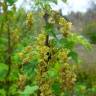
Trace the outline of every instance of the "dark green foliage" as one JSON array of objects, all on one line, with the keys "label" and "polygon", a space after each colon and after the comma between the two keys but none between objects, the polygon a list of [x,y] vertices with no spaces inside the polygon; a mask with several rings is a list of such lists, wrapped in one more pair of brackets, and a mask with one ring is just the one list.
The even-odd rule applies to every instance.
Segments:
[{"label": "dark green foliage", "polygon": [[14,4],[17,0],[6,0],[10,5]]}]

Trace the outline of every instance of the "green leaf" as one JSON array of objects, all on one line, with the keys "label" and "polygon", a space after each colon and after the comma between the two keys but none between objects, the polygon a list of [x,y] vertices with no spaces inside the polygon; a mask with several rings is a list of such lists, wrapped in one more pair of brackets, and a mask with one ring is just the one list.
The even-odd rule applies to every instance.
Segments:
[{"label": "green leaf", "polygon": [[57,40],[57,44],[56,47],[61,48],[65,48],[72,49],[74,46],[74,42],[73,41],[69,41],[69,40],[65,38],[61,38],[60,40]]},{"label": "green leaf", "polygon": [[55,68],[56,72],[58,72],[59,73],[61,66],[59,63],[55,63],[54,70]]},{"label": "green leaf", "polygon": [[34,78],[33,77],[35,74],[35,69],[38,63],[38,61],[36,60],[32,60],[32,61],[27,64],[26,63],[23,67],[24,69],[24,73],[30,78]]},{"label": "green leaf", "polygon": [[0,96],[6,96],[6,91],[4,89],[0,89]]},{"label": "green leaf", "polygon": [[6,64],[0,63],[0,80],[3,80],[6,75],[8,70],[8,66]]},{"label": "green leaf", "polygon": [[16,65],[12,66],[11,72],[9,76],[9,80],[12,81],[10,80],[14,81],[18,80],[18,75],[19,71],[17,67],[14,66]]},{"label": "green leaf", "polygon": [[56,96],[60,96],[61,91],[60,84],[58,82],[54,82],[54,84],[52,86],[53,91]]},{"label": "green leaf", "polygon": [[7,41],[8,40],[2,37],[0,37],[0,45],[3,44],[5,44]]},{"label": "green leaf", "polygon": [[26,89],[22,92],[19,93],[23,96],[29,96],[34,93],[34,92],[38,90],[39,87],[35,85],[36,86],[30,86],[28,85],[24,88]]},{"label": "green leaf", "polygon": [[7,0],[7,1],[10,5],[14,4],[17,0]]},{"label": "green leaf", "polygon": [[1,15],[0,16],[0,23],[5,21],[5,16]]},{"label": "green leaf", "polygon": [[75,33],[73,33],[73,35],[72,33],[68,39],[69,41],[74,42],[74,46],[75,45],[79,44],[83,46],[87,49],[89,49],[87,50],[91,49],[91,44],[87,41],[89,40],[85,39],[82,35],[79,35]]},{"label": "green leaf", "polygon": [[78,54],[76,52],[72,51],[67,55],[73,59],[71,60],[74,60],[77,64],[78,62]]},{"label": "green leaf", "polygon": [[10,96],[16,96],[17,92],[18,86],[17,84],[12,84],[9,89],[9,92]]},{"label": "green leaf", "polygon": [[47,24],[46,26],[46,30],[47,34],[48,34],[56,38],[56,32],[53,31],[55,31],[52,24]]},{"label": "green leaf", "polygon": [[56,71],[58,70],[56,70],[52,68],[52,69],[48,71],[48,76],[54,79],[57,77],[57,72]]}]

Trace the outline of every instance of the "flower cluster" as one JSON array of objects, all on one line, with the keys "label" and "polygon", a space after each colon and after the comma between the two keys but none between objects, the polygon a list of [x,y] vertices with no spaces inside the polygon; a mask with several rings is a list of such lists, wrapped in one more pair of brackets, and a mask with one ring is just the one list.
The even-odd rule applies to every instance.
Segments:
[{"label": "flower cluster", "polygon": [[32,55],[33,57],[32,53],[32,49],[33,49],[31,45],[30,45],[26,47],[25,47],[23,51],[18,53],[18,55],[23,64],[28,64],[32,59]]},{"label": "flower cluster", "polygon": [[49,78],[47,78],[48,74],[47,72],[48,72],[49,65],[49,61],[48,60],[49,54],[47,53],[50,53],[50,48],[48,46],[47,47],[45,43],[46,39],[46,34],[42,32],[42,34],[41,32],[37,38],[37,45],[38,43],[37,50],[38,52],[40,57],[39,58],[40,63],[38,64],[37,79],[39,87],[40,95],[41,96],[53,96],[50,84],[51,84]]},{"label": "flower cluster", "polygon": [[50,87],[51,84],[49,79],[47,77],[48,73],[47,75],[48,67],[49,66],[48,63],[45,63],[47,62],[43,60],[39,63],[41,64],[38,64],[37,80],[38,82],[40,92],[40,96],[53,96],[52,91]]},{"label": "flower cluster", "polygon": [[59,19],[60,31],[66,38],[68,36],[69,32],[71,29],[72,23],[67,21],[62,17]]},{"label": "flower cluster", "polygon": [[12,42],[14,46],[17,42],[18,44],[19,38],[19,34],[20,30],[17,28],[13,30],[12,31],[11,36],[11,40],[14,42]]},{"label": "flower cluster", "polygon": [[58,12],[52,11],[51,15],[49,16],[48,23],[53,24],[54,24],[56,28],[56,25],[59,30],[61,34],[62,32],[63,36],[67,37],[71,29],[72,25],[72,23],[67,21],[68,20],[65,20],[63,16],[61,16]]},{"label": "flower cluster", "polygon": [[27,24],[30,29],[33,23],[33,16],[32,12],[31,12],[27,14],[26,22],[26,26]]},{"label": "flower cluster", "polygon": [[46,34],[43,32],[39,34],[37,38],[37,42],[38,46],[43,46],[45,44]]},{"label": "flower cluster", "polygon": [[21,75],[19,75],[18,84],[19,87],[22,91],[25,87],[26,83],[26,76],[24,75],[19,74]]},{"label": "flower cluster", "polygon": [[68,58],[68,55],[69,51],[65,49],[60,49],[58,53],[58,58],[60,61],[61,62],[67,62]]},{"label": "flower cluster", "polygon": [[40,96],[53,96],[52,91],[50,87],[50,83],[46,80],[44,81],[42,81],[40,88],[41,93]]},{"label": "flower cluster", "polygon": [[74,72],[68,63],[64,63],[63,67],[61,69],[61,74],[60,72],[61,80],[61,84],[62,90],[64,90],[71,91],[73,88],[76,80],[76,76]]},{"label": "flower cluster", "polygon": [[48,22],[51,24],[58,24],[60,16],[60,14],[58,12],[54,11],[52,11],[49,17]]}]

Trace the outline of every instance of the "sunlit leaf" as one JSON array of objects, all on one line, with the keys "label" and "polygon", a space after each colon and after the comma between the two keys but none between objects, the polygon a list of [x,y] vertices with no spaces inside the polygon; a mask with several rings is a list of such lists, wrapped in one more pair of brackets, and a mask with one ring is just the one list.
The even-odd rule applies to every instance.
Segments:
[{"label": "sunlit leaf", "polygon": [[6,64],[0,63],[0,80],[3,80],[6,75],[8,70],[8,66]]},{"label": "sunlit leaf", "polygon": [[34,92],[38,90],[38,86],[34,85],[36,86],[30,86],[28,85],[24,88],[26,89],[22,92],[19,93],[23,96],[29,96],[34,93]]}]

